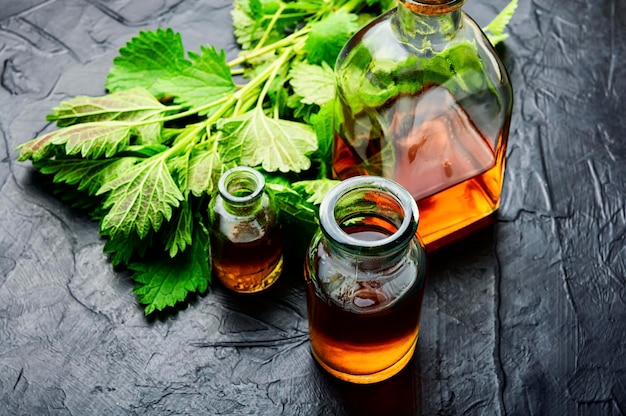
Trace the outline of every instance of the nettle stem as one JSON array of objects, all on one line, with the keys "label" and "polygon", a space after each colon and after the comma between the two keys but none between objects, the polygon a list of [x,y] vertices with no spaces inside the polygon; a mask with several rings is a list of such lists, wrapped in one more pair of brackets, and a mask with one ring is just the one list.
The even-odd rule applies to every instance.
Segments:
[{"label": "nettle stem", "polygon": [[257,103],[257,106],[262,106],[265,98],[273,81],[277,76],[279,71],[283,66],[287,60],[289,56],[293,53],[293,48],[287,48],[283,53],[270,67],[272,70],[268,78],[265,82],[263,89],[259,95]]},{"label": "nettle stem", "polygon": [[277,22],[279,18],[286,8],[286,4],[282,2],[279,8],[273,16],[266,29],[262,37],[256,46],[253,50],[257,50],[261,48],[268,39],[270,34]]},{"label": "nettle stem", "polygon": [[250,60],[264,55],[282,48],[291,46],[296,43],[299,39],[308,34],[311,30],[310,26],[307,25],[301,29],[282,39],[266,46],[248,51],[241,52],[238,57],[229,62],[228,61],[228,66],[232,68],[245,63]]},{"label": "nettle stem", "polygon": [[343,10],[349,13],[353,12],[358,8],[362,7],[364,2],[362,1],[364,0],[350,0],[350,1],[342,6],[341,6],[339,10]]}]

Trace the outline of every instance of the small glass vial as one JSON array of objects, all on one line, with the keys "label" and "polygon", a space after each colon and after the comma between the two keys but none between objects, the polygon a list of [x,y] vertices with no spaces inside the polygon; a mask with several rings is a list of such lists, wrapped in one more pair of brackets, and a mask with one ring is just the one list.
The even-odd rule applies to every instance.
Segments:
[{"label": "small glass vial", "polygon": [[277,208],[272,198],[265,190],[265,180],[261,173],[248,167],[236,167],[223,174],[218,183],[218,194],[212,199],[209,210],[209,214],[212,231],[211,245],[214,277],[215,275],[224,286],[236,292],[245,293],[259,292],[271,286],[278,278],[282,272],[283,264],[281,233],[278,221]]},{"label": "small glass vial", "polygon": [[475,22],[461,10],[464,0],[398,0],[398,7],[376,19],[355,35],[345,46],[337,62],[337,118],[333,162],[333,173],[341,179],[357,175],[376,175],[393,179],[405,187],[419,204],[421,219],[418,232],[429,252],[465,235],[481,225],[487,223],[499,206],[505,165],[505,154],[512,108],[512,88],[506,69],[487,38]]},{"label": "small glass vial", "polygon": [[326,371],[338,378],[350,382],[363,384],[381,381],[399,372],[409,361],[414,353],[420,326],[420,316],[426,276],[426,258],[424,249],[416,233],[419,215],[415,200],[402,186],[388,179],[371,176],[358,176],[343,181],[329,192],[320,206],[320,228],[313,238],[305,262],[305,273],[310,342],[313,356]]}]

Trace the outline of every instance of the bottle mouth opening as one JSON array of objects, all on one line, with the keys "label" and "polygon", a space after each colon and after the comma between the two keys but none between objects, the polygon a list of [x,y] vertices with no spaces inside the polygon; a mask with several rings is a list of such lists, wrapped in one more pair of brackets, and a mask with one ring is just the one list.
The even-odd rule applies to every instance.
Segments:
[{"label": "bottle mouth opening", "polygon": [[465,0],[400,0],[400,4],[406,8],[414,12],[424,14],[431,14],[431,15],[448,13],[458,9],[465,3]]},{"label": "bottle mouth opening", "polygon": [[[329,239],[338,243],[351,252],[361,254],[375,253],[380,254],[393,251],[402,247],[415,236],[419,220],[419,212],[415,201],[408,191],[396,182],[389,179],[375,176],[357,176],[343,181],[332,189],[325,197],[320,207],[320,222],[322,230]],[[356,230],[364,232],[352,232]]]},{"label": "bottle mouth opening", "polygon": [[243,166],[239,166],[231,169],[223,174],[218,183],[218,189],[221,196],[230,203],[236,205],[245,205],[259,198],[263,191],[265,184],[265,179],[261,173],[251,168]]}]

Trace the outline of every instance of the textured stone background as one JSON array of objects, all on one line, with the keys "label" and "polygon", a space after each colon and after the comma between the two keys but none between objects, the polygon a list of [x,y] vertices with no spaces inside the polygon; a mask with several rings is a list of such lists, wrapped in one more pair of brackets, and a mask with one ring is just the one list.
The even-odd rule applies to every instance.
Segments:
[{"label": "textured stone background", "polygon": [[[422,331],[415,360],[397,377],[375,386],[352,386],[336,381],[322,372],[309,355],[306,314],[301,275],[286,275],[270,293],[243,301],[216,286],[172,316],[146,320],[134,297],[128,273],[111,269],[95,224],[53,197],[27,163],[16,163],[16,146],[51,128],[44,117],[58,102],[74,95],[102,95],[104,78],[118,49],[140,30],[168,26],[182,33],[186,49],[197,50],[201,44],[211,43],[234,57],[238,52],[230,31],[231,0],[0,0],[0,415],[216,415],[314,415],[370,414],[481,415],[626,415],[626,199],[626,2],[619,0],[520,0],[503,53],[516,93],[503,202],[496,225],[434,255],[424,306]],[[479,23],[486,24],[507,1],[469,0],[465,8]]]}]

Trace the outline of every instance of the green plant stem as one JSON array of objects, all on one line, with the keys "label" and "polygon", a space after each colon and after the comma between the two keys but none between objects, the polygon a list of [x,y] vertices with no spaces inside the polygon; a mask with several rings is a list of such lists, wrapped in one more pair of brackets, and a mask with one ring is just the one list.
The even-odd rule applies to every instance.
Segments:
[{"label": "green plant stem", "polygon": [[262,106],[264,100],[268,92],[272,82],[276,77],[279,71],[285,62],[288,58],[293,52],[293,48],[287,48],[283,53],[270,67],[272,70],[265,82],[264,87],[258,97],[257,106]]},{"label": "green plant stem", "polygon": [[339,8],[339,10],[343,10],[349,13],[353,12],[357,9],[363,6],[363,0],[350,0],[350,1]]},{"label": "green plant stem", "polygon": [[[239,96],[236,92],[235,94],[231,95],[225,103],[213,114],[205,122],[207,127],[212,125],[216,123],[219,119],[225,116],[229,109],[233,107],[239,100]],[[239,90],[242,91],[244,90]]]},{"label": "green plant stem", "polygon": [[274,13],[272,18],[267,27],[262,37],[257,44],[253,50],[257,50],[261,48],[268,39],[270,34],[277,22],[282,13],[286,7],[286,3],[281,3],[279,9]]},{"label": "green plant stem", "polygon": [[202,137],[199,133],[206,131],[207,121],[204,121],[191,126],[194,128],[186,128],[172,146],[172,147],[163,152],[168,154],[168,155],[177,153],[182,148],[186,148],[191,144],[195,144],[198,139]]},{"label": "green plant stem", "polygon": [[292,45],[300,38],[308,34],[311,29],[309,26],[305,26],[305,27],[278,41],[259,49],[243,52],[240,53],[238,57],[229,62],[228,65],[231,68],[242,64],[249,60],[266,54],[286,46]]},{"label": "green plant stem", "polygon": [[[156,119],[145,120],[136,122],[126,122],[125,124],[130,126],[137,127],[157,123],[163,123],[180,119],[185,117],[194,115],[204,110],[218,106],[228,102],[231,96],[225,96],[217,100],[202,106],[198,107],[192,108],[183,112],[174,114]],[[174,107],[168,107],[168,112],[172,108],[184,108],[181,106]]]}]

